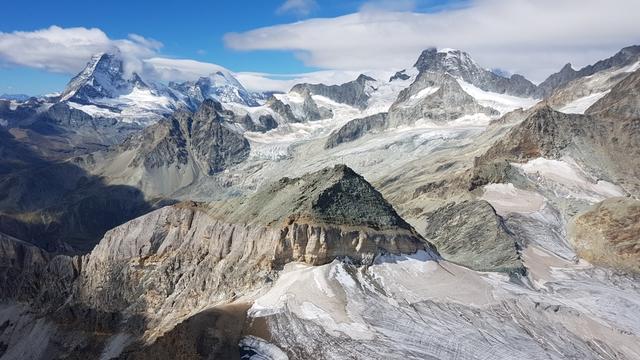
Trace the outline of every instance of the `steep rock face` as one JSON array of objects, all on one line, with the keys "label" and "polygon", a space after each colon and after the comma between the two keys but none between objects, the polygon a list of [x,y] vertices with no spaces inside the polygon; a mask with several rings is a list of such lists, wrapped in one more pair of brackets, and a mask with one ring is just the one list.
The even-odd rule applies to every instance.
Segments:
[{"label": "steep rock face", "polygon": [[120,122],[112,118],[93,116],[72,107],[66,101],[48,105],[42,101],[28,101],[13,108],[9,107],[4,109],[0,105],[0,119],[6,120],[6,126],[8,130],[19,135],[16,140],[42,156],[51,159],[65,159],[70,157],[104,149],[109,146],[120,142],[132,133],[141,129],[137,124]]},{"label": "steep rock face", "polygon": [[387,113],[379,113],[377,114],[352,120],[347,123],[330,135],[325,144],[325,149],[333,148],[343,143],[354,141],[369,132],[382,130],[386,128],[387,124]]},{"label": "steep rock face", "polygon": [[627,198],[611,198],[598,203],[589,210],[579,215],[573,219],[569,227],[569,238],[579,256],[595,264],[614,268],[624,271],[640,273],[640,201]]},{"label": "steep rock face", "polygon": [[134,74],[131,79],[125,79],[123,63],[121,57],[117,54],[100,53],[92,57],[85,69],[73,78],[69,83],[60,97],[61,101],[69,100],[81,103],[87,103],[96,98],[112,98],[124,93],[130,92],[133,86],[146,86],[138,76]]},{"label": "steep rock face", "polygon": [[301,112],[303,118],[309,121],[324,119],[332,117],[332,111],[323,107],[319,107],[313,99],[309,90],[305,89],[302,94],[304,100],[302,106]]},{"label": "steep rock face", "polygon": [[497,271],[524,274],[525,270],[518,252],[518,246],[514,238],[505,227],[502,219],[488,202],[481,200],[476,201],[466,201],[455,204],[450,204],[426,215],[427,219],[427,225],[424,233],[426,239],[435,245],[440,253],[445,259],[478,271]]},{"label": "steep rock face", "polygon": [[339,103],[347,104],[361,109],[365,109],[370,97],[371,83],[376,80],[364,75],[360,75],[356,80],[339,85],[309,84],[297,84],[290,91],[302,94],[306,91],[314,95],[321,95]]},{"label": "steep rock face", "polygon": [[555,90],[575,79],[592,75],[597,72],[617,67],[629,65],[636,61],[640,61],[640,46],[635,45],[624,48],[613,56],[607,59],[599,61],[592,65],[589,65],[577,71],[572,68],[571,64],[567,64],[557,73],[551,75],[538,86],[541,96],[548,97]]},{"label": "steep rock face", "polygon": [[124,350],[118,359],[139,360],[151,360],[168,358],[181,359],[241,359],[239,344],[249,304],[231,304],[203,311],[191,317],[179,324],[173,329],[160,337],[152,344],[148,345],[142,344],[133,344]]},{"label": "steep rock face", "polygon": [[484,69],[472,60],[468,54],[459,50],[454,50],[450,49],[439,51],[435,48],[431,48],[423,51],[414,66],[421,72],[433,72],[446,73],[470,83],[483,90],[503,94],[525,97],[531,97],[536,95],[537,89],[535,85],[520,75],[514,75],[509,78],[498,75],[493,72]]},{"label": "steep rock face", "polygon": [[500,114],[495,110],[478,104],[476,100],[464,91],[455,79],[451,75],[431,72],[422,72],[410,87],[402,91],[389,110],[389,127],[412,124],[419,120],[432,121],[438,123],[444,123],[455,120],[467,115],[483,114],[487,116],[491,116]]},{"label": "steep rock face", "polygon": [[184,166],[191,162],[198,164],[206,174],[212,175],[223,170],[227,167],[242,162],[248,157],[250,150],[249,143],[233,125],[235,120],[232,113],[225,112],[219,104],[211,100],[205,100],[196,113],[190,113],[185,111],[177,112],[168,120],[147,128],[139,135],[125,142],[122,147],[124,151],[134,150],[136,154],[129,166],[136,167],[142,165],[147,169],[171,166]]},{"label": "steep rock face", "polygon": [[266,105],[283,119],[287,123],[294,123],[301,122],[301,120],[297,118],[292,109],[290,105],[285,103],[274,96],[272,96],[267,100]]}]

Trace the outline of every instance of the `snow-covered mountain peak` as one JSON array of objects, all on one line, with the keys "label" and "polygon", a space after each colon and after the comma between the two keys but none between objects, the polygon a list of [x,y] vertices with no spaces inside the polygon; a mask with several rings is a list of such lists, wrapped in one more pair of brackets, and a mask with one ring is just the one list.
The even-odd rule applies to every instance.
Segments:
[{"label": "snow-covered mountain peak", "polygon": [[83,70],[71,80],[64,91],[61,96],[61,101],[68,100],[72,100],[85,103],[96,98],[113,98],[131,91],[134,86],[147,86],[137,74],[132,74],[130,78],[125,77],[123,60],[119,54],[115,53],[98,53],[92,57]]}]

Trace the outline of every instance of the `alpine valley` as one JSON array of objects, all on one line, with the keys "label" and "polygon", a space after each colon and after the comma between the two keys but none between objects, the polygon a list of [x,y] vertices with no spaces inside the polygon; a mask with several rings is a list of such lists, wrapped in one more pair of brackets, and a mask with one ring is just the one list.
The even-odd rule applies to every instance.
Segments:
[{"label": "alpine valley", "polygon": [[127,70],[120,52],[96,53],[61,93],[44,97],[1,96],[0,113],[0,359],[632,359],[640,359],[640,46],[631,46],[580,70],[568,64],[540,84],[485,69],[463,50],[429,48],[415,55],[415,65],[383,76],[366,72],[343,84],[298,83],[287,92],[248,92],[232,71],[223,68],[195,81],[162,83]]}]

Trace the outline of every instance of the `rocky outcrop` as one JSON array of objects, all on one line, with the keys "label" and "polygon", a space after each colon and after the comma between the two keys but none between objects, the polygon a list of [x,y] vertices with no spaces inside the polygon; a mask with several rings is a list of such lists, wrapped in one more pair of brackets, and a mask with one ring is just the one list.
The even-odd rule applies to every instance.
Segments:
[{"label": "rocky outcrop", "polygon": [[481,200],[449,204],[426,215],[427,223],[424,233],[426,239],[435,245],[439,252],[445,259],[478,271],[496,271],[514,274],[524,274],[525,270],[520,258],[516,241],[504,225],[502,219],[488,202]]},{"label": "rocky outcrop", "polygon": [[304,99],[301,110],[302,116],[301,116],[304,120],[311,121],[323,119],[331,118],[333,114],[331,110],[323,107],[318,106],[313,99],[309,90],[304,89],[302,95]]},{"label": "rocky outcrop", "polygon": [[277,128],[279,124],[277,122],[271,115],[267,114],[259,115],[255,121],[249,114],[242,116],[237,116],[235,122],[239,123],[244,129],[248,131],[259,132],[263,133],[273,129]]},{"label": "rocky outcrop", "polygon": [[578,255],[594,264],[614,268],[619,270],[640,273],[640,201],[627,198],[609,198],[595,205],[589,210],[576,216],[570,223],[568,236]]},{"label": "rocky outcrop", "polygon": [[412,124],[419,120],[430,121],[438,123],[444,123],[455,120],[467,115],[483,114],[489,116],[499,115],[499,112],[491,108],[480,105],[473,97],[466,93],[454,78],[448,74],[429,72],[421,72],[411,86],[401,91],[397,99],[389,108],[388,121],[390,127]]},{"label": "rocky outcrop", "polygon": [[484,185],[492,183],[500,183],[509,182],[508,179],[512,179],[517,176],[517,171],[512,167],[508,161],[502,160],[498,160],[493,162],[477,164],[474,166],[472,176],[470,182],[469,190],[473,190]]},{"label": "rocky outcrop", "polygon": [[522,161],[538,157],[548,157],[555,158],[559,157],[564,149],[573,144],[577,144],[594,133],[598,132],[598,125],[590,117],[574,114],[565,114],[554,110],[547,106],[542,106],[532,113],[523,121],[507,133],[476,161],[476,165],[485,164],[495,160],[506,159],[514,161]]},{"label": "rocky outcrop", "polygon": [[421,72],[435,72],[443,74],[447,73],[453,76],[461,79],[483,90],[502,94],[506,94],[523,97],[535,97],[537,90],[535,85],[520,75],[515,74],[509,78],[498,75],[481,67],[466,53],[459,50],[445,50],[439,51],[435,48],[431,48],[423,51],[414,66]]},{"label": "rocky outcrop", "polygon": [[294,123],[301,122],[301,120],[297,118],[292,109],[290,105],[285,103],[272,95],[266,102],[266,106],[268,107],[281,117],[286,123]]},{"label": "rocky outcrop", "polygon": [[339,129],[331,133],[325,144],[325,149],[333,148],[343,143],[354,141],[359,138],[370,132],[384,130],[387,126],[387,113],[379,113],[377,114],[352,120],[348,122]]},{"label": "rocky outcrop", "polygon": [[313,95],[320,95],[328,98],[336,102],[353,106],[360,109],[366,109],[370,95],[371,83],[375,81],[375,79],[361,74],[356,80],[339,85],[309,84],[297,84],[290,91],[302,94],[308,92]]},{"label": "rocky outcrop", "polygon": [[172,166],[180,167],[192,163],[197,164],[206,174],[211,175],[219,172],[230,166],[237,164],[248,158],[250,150],[249,142],[233,126],[233,114],[224,111],[219,103],[206,99],[195,114],[185,111],[177,112],[168,120],[146,128],[141,134],[130,139],[122,145],[122,151],[134,151],[136,155],[128,166],[135,167],[142,165],[148,170],[156,168]]},{"label": "rocky outcrop", "polygon": [[400,70],[402,71],[398,71],[393,75],[389,78],[389,82],[393,82],[395,80],[399,80],[403,81],[404,80],[408,80],[411,76],[406,73],[406,70]]}]

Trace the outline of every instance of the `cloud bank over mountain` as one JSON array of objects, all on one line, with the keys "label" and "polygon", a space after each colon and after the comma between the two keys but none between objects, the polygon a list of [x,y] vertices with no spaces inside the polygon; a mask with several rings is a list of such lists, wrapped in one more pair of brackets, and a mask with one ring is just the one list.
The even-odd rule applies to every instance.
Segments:
[{"label": "cloud bank over mountain", "polygon": [[305,64],[319,68],[349,70],[368,68],[400,68],[408,66],[406,62],[427,47],[454,47],[470,52],[480,63],[497,65],[508,71],[521,73],[535,80],[541,80],[550,73],[557,70],[569,59],[577,66],[588,64],[640,39],[640,29],[637,25],[637,14],[640,10],[640,2],[629,0],[612,0],[605,4],[597,0],[568,0],[564,1],[542,0],[476,0],[463,7],[456,7],[432,13],[420,13],[409,11],[395,11],[379,6],[363,6],[357,13],[331,18],[306,20],[288,24],[265,27],[241,33],[230,33],[225,36],[225,43],[231,48],[244,51],[263,50],[280,50],[293,51]]}]

